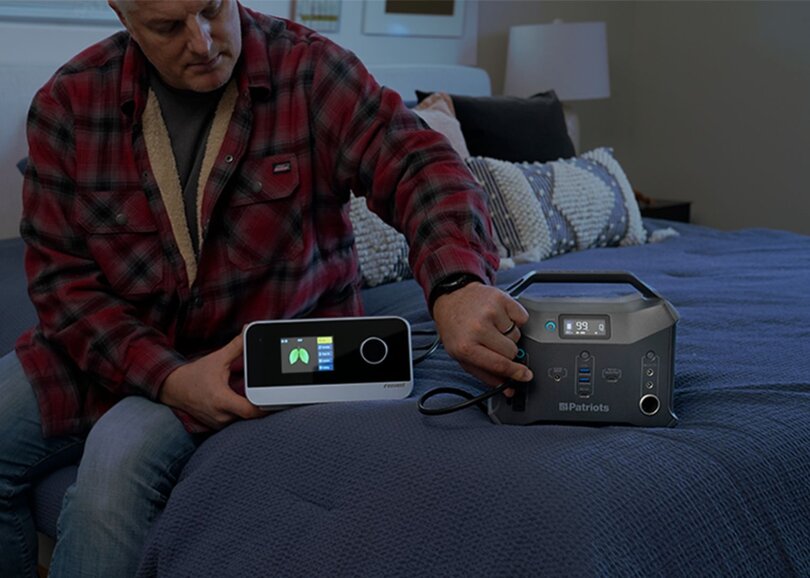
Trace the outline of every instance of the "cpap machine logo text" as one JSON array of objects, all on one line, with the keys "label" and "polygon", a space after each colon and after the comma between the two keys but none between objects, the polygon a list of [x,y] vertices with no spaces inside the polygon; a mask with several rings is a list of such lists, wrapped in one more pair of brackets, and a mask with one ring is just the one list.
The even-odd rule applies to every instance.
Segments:
[{"label": "cpap machine logo text", "polygon": [[569,402],[561,402],[557,405],[560,412],[591,413],[610,413],[610,406],[606,404],[581,403]]}]

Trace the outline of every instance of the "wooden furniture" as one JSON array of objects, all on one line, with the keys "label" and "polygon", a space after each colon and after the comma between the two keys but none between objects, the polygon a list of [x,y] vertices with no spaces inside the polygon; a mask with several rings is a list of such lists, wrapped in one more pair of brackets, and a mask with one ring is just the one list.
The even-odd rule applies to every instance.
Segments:
[{"label": "wooden furniture", "polygon": [[678,221],[687,223],[690,222],[690,217],[691,201],[686,201],[660,199],[656,199],[648,196],[638,191],[634,191],[642,216],[646,217]]}]

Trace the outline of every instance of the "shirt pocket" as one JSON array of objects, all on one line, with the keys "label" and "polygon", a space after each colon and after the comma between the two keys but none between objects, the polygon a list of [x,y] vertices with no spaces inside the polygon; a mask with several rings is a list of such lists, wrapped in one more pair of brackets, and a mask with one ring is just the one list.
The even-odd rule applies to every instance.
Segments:
[{"label": "shirt pocket", "polygon": [[109,284],[123,297],[150,294],[162,282],[164,262],[163,253],[157,225],[145,194],[140,190],[124,190],[120,191],[88,191],[79,193],[74,215],[75,221],[86,232],[88,249]]},{"label": "shirt pocket", "polygon": [[227,249],[229,260],[241,270],[250,270],[293,259],[301,254],[304,244],[304,205],[300,194],[296,194],[299,188],[299,177],[298,164],[295,155],[284,154],[246,162],[240,171],[226,215]]}]

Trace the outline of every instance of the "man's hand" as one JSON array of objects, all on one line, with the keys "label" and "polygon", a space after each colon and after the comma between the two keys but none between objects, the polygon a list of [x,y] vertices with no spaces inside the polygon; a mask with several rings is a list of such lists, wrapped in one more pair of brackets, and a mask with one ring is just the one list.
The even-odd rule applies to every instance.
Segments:
[{"label": "man's hand", "polygon": [[229,385],[230,369],[231,363],[243,353],[243,342],[241,333],[224,347],[192,362],[177,368],[166,379],[159,396],[160,402],[184,411],[208,427],[217,430],[238,419],[250,419],[263,416],[267,413],[252,405],[248,400],[234,392]]},{"label": "man's hand", "polygon": [[499,289],[478,283],[471,283],[456,291],[439,297],[434,303],[433,315],[439,335],[445,348],[451,356],[457,360],[466,371],[490,386],[497,386],[509,379],[524,382],[531,380],[533,376],[528,367],[513,361],[518,351],[516,343],[520,336],[519,327],[526,323],[529,317],[527,311],[516,301]]}]

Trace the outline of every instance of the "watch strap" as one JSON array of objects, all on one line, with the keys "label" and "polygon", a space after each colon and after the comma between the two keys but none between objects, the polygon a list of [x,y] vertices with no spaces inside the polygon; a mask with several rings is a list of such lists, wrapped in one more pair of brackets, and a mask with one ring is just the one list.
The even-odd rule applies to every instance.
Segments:
[{"label": "watch strap", "polygon": [[477,275],[462,272],[450,275],[444,278],[437,284],[433,288],[430,293],[429,302],[429,309],[432,313],[433,307],[436,301],[440,296],[448,294],[460,289],[469,284],[475,282],[484,283]]}]

